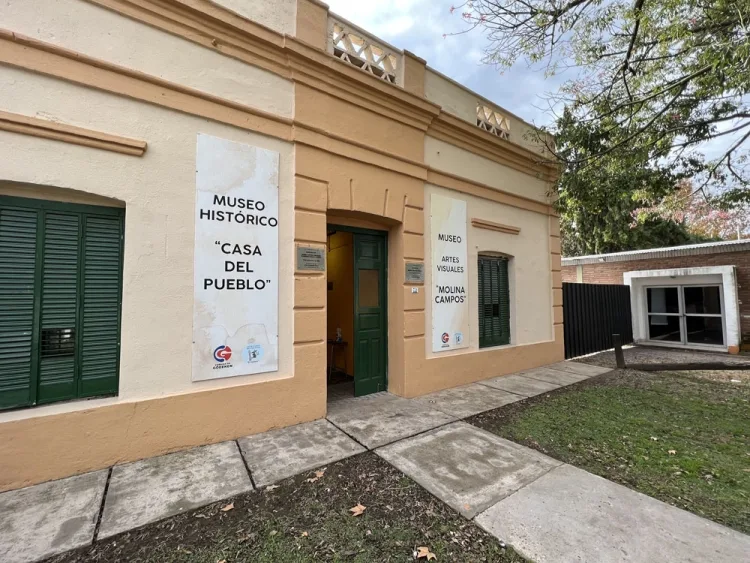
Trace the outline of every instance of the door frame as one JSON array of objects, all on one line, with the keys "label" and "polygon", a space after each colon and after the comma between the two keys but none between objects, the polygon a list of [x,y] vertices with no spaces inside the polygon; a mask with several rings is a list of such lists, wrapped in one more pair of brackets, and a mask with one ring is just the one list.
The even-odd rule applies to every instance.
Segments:
[{"label": "door frame", "polygon": [[[701,349],[721,349],[727,346],[727,337],[726,314],[723,286],[720,282],[691,282],[648,285],[642,287],[645,319],[646,342],[651,344]],[[719,291],[719,302],[721,310],[721,314],[704,314],[686,313],[684,291],[685,287],[717,287]],[[700,317],[721,318],[722,332],[722,344],[708,344],[692,343],[688,342],[687,321],[688,316]],[[678,317],[680,329],[680,342],[656,340],[651,338],[649,317],[653,315],[670,316]],[[648,313],[648,289],[667,289],[676,287],[678,299],[678,313]]]},{"label": "door frame", "polygon": [[[388,239],[388,229],[380,230],[342,225],[327,221],[326,225],[327,233],[330,228],[340,231],[352,233],[356,237],[357,234],[381,237],[383,240],[385,252],[384,268],[385,284],[383,293],[384,301],[383,305],[384,309],[384,321],[385,355],[384,361],[385,371],[385,389],[388,390],[389,376],[389,353],[388,322],[389,318],[388,309],[388,264],[389,260]],[[353,324],[356,338],[356,313],[357,283],[356,276],[353,276],[354,291],[353,292]],[[356,366],[356,347],[352,341],[353,350],[354,366]],[[354,255],[355,249],[355,244],[353,239],[352,244],[352,252]],[[353,260],[353,269],[356,269],[355,265]],[[356,379],[356,369],[353,377]]]}]

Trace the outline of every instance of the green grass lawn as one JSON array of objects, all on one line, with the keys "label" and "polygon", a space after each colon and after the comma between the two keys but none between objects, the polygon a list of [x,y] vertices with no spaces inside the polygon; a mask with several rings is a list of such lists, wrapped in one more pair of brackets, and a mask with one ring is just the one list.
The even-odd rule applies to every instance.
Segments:
[{"label": "green grass lawn", "polygon": [[[414,554],[419,547],[427,547],[437,562],[467,562],[524,563],[524,559],[473,523],[465,519],[373,453],[369,452],[328,466],[320,477],[312,471],[283,481],[274,486],[255,491],[137,529],[51,559],[56,563],[126,562],[183,563],[295,563],[325,561],[366,563],[415,561]],[[366,507],[361,515],[355,517],[349,510],[358,504]]]},{"label": "green grass lawn", "polygon": [[537,449],[551,456],[743,532],[750,533],[750,385],[711,381],[681,373],[647,373],[625,370],[611,373],[580,384],[492,411],[473,418],[470,422],[504,437]]}]

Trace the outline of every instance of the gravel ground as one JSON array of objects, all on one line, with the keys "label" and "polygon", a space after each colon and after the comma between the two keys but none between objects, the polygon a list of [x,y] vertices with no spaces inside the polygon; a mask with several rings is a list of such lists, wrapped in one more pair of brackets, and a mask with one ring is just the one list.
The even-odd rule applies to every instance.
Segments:
[{"label": "gravel ground", "polygon": [[[655,347],[630,346],[623,349],[626,364],[692,363],[719,362],[731,364],[748,364],[748,370],[693,370],[684,373],[710,380],[737,384],[750,385],[750,356],[744,355],[733,355],[708,352],[683,350]],[[616,364],[613,350],[575,359],[576,361],[614,368]]]}]

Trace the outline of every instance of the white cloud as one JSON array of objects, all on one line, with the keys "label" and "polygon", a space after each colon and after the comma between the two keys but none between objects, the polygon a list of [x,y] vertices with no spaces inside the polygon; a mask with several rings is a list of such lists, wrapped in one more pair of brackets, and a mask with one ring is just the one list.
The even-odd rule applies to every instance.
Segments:
[{"label": "white cloud", "polygon": [[392,36],[396,36],[406,32],[412,28],[414,24],[412,17],[404,15],[405,16],[400,16],[388,21],[385,30],[385,34]]}]

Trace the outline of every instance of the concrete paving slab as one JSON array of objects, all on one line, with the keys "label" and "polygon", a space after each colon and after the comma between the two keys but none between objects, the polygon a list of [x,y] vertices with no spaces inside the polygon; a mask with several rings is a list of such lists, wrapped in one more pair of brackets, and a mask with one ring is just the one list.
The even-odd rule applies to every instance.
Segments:
[{"label": "concrete paving slab", "polygon": [[578,375],[589,377],[597,376],[612,371],[611,368],[571,361],[566,361],[544,366],[551,369],[564,371]]},{"label": "concrete paving slab", "polygon": [[109,470],[102,470],[29,487],[0,494],[0,561],[19,563],[35,561],[91,543],[93,537]]},{"label": "concrete paving slab", "polygon": [[463,422],[456,423],[377,449],[377,454],[413,479],[433,494],[469,519],[562,463],[551,458]]},{"label": "concrete paving slab", "polygon": [[545,393],[553,390],[559,388],[559,385],[536,379],[529,378],[518,374],[514,374],[499,377],[479,382],[482,385],[502,390],[521,395],[525,397],[530,397]]},{"label": "concrete paving slab", "polygon": [[526,377],[555,384],[559,386],[565,386],[580,382],[588,378],[588,376],[573,373],[566,371],[554,369],[547,367],[543,367],[525,371],[518,373]]},{"label": "concrete paving slab", "polygon": [[117,466],[113,468],[98,537],[104,538],[251,490],[252,485],[236,442],[223,442],[215,444]]},{"label": "concrete paving slab", "polygon": [[469,385],[448,389],[423,396],[416,400],[457,418],[464,418],[524,399],[524,396],[474,383]]},{"label": "concrete paving slab", "polygon": [[367,451],[325,419],[240,438],[238,442],[248,466],[251,470],[254,482],[259,487],[268,485],[294,475]]},{"label": "concrete paving slab", "polygon": [[524,556],[538,563],[592,562],[605,563],[628,562],[651,563],[677,562],[681,563],[730,562],[747,561],[750,553],[750,537],[569,465],[562,465],[480,514],[475,520],[482,528],[511,545]]},{"label": "concrete paving slab", "polygon": [[437,427],[452,422],[455,418],[417,401],[405,399],[388,393],[378,393],[371,395],[338,401],[328,405],[327,419],[346,433],[368,448],[372,449]]}]

